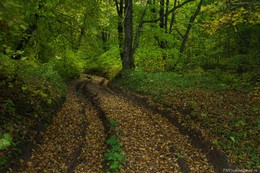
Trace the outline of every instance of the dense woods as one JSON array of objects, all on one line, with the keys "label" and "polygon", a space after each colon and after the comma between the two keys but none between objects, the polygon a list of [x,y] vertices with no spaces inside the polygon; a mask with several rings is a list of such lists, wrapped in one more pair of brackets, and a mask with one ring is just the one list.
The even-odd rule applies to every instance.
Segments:
[{"label": "dense woods", "polygon": [[[260,107],[259,103],[260,79],[260,2],[255,0],[108,0],[1,0],[0,5],[0,152],[0,167],[8,165],[10,158],[16,157],[19,153],[18,144],[36,135],[29,132],[38,124],[48,124],[51,120],[51,115],[65,100],[68,82],[79,77],[83,73],[97,74],[115,81],[114,85],[123,86],[131,90],[151,95],[156,100],[168,105],[175,103],[179,106],[190,110],[191,117],[184,121],[189,123],[193,121],[202,122],[198,128],[215,129],[217,138],[212,142],[217,146],[226,151],[234,158],[233,162],[247,168],[260,167],[259,153]],[[227,126],[221,125],[222,121],[227,121]],[[234,103],[233,107],[224,105]],[[242,93],[238,95],[233,92]]]}]

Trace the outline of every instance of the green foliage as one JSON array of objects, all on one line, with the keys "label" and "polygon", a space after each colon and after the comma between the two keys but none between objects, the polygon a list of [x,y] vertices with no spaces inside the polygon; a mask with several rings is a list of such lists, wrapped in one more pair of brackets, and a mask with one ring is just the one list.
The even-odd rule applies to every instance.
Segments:
[{"label": "green foliage", "polygon": [[[66,96],[66,86],[63,80],[55,70],[51,64],[41,64],[35,60],[27,58],[23,58],[20,60],[13,60],[7,56],[1,54],[0,57],[1,64],[0,65],[0,76],[1,80],[0,85],[0,105],[1,109],[0,124],[0,129],[1,133],[6,134],[2,139],[2,143],[1,148],[6,148],[10,141],[8,137],[8,131],[13,135],[13,143],[19,143],[25,140],[28,134],[37,121],[47,122],[51,119],[50,110],[60,104]],[[16,156],[18,154],[15,147],[11,147],[10,150],[2,152],[0,160],[1,167],[9,163],[11,158]]]},{"label": "green foliage", "polygon": [[109,119],[109,124],[111,129],[115,129],[117,127],[118,123],[118,122],[112,119]]},{"label": "green foliage", "polygon": [[11,155],[9,154],[11,153],[8,153],[7,149],[11,146],[13,145],[13,141],[11,136],[10,133],[4,133],[2,136],[0,133],[0,154],[1,152],[0,157],[0,167],[8,163],[8,159],[9,160]]},{"label": "green foliage", "polygon": [[88,59],[86,59],[86,67],[85,71],[91,73],[98,73],[102,75],[109,77],[107,78],[112,78],[114,77],[121,71],[122,67],[121,61],[119,55],[119,51],[117,47],[113,46],[111,46],[111,48],[107,51],[97,56],[92,57]]},{"label": "green foliage", "polygon": [[146,48],[141,48],[137,50],[135,57],[136,55],[136,65],[138,69],[143,70],[149,72],[159,71],[164,69],[165,64],[163,58],[162,51],[156,47],[148,47],[150,48],[144,47]]},{"label": "green foliage", "polygon": [[15,113],[15,104],[14,103],[11,99],[7,99],[5,104],[7,109],[8,110],[12,112],[13,113]]},{"label": "green foliage", "polygon": [[[20,88],[21,93],[20,94],[21,98],[15,100],[19,102],[24,102],[23,104],[27,105],[27,106],[36,108],[43,104],[47,107],[52,106],[60,102],[65,96],[65,85],[62,78],[59,75],[54,69],[51,64],[39,64],[36,62],[25,60],[18,64],[16,83]],[[22,101],[24,98],[26,101]]]},{"label": "green foliage", "polygon": [[7,149],[8,147],[12,145],[12,138],[10,134],[9,133],[5,133],[0,139],[0,151],[3,150]]},{"label": "green foliage", "polygon": [[193,72],[183,74],[174,72],[163,72],[149,73],[136,70],[137,71],[127,71],[123,72],[123,80],[117,82],[121,85],[126,86],[126,87],[137,91],[146,93],[148,92],[154,95],[170,92],[176,88],[187,88],[194,87],[215,90],[224,90],[230,87],[228,83],[224,83],[218,80],[212,73],[199,71],[197,72],[193,71]]},{"label": "green foliage", "polygon": [[116,134],[117,132],[117,121],[110,119],[109,122],[110,127],[112,135],[110,137],[107,141],[106,143],[108,144],[109,148],[105,154],[104,155],[105,159],[109,162],[108,163],[109,168],[107,172],[110,173],[120,172],[120,168],[121,170],[123,166],[126,161],[125,156],[121,147],[120,142]]},{"label": "green foliage", "polygon": [[75,52],[68,50],[65,54],[60,56],[56,56],[54,60],[52,61],[51,62],[56,70],[58,71],[59,75],[63,77],[63,79],[67,79],[66,80],[78,78],[83,71],[85,66],[82,55],[83,57],[84,55],[80,53],[82,52],[73,53]]}]

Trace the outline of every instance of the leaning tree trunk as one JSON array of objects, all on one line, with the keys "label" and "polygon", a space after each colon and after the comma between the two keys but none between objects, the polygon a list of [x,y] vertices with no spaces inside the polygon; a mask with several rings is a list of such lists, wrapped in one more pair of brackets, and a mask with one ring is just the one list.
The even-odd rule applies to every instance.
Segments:
[{"label": "leaning tree trunk", "polygon": [[184,36],[183,39],[182,44],[180,50],[181,55],[183,52],[184,52],[186,44],[188,40],[188,37],[193,24],[196,18],[199,14],[201,9],[202,3],[203,5],[203,0],[200,0],[200,1],[194,14],[194,15],[191,16],[189,23]]}]

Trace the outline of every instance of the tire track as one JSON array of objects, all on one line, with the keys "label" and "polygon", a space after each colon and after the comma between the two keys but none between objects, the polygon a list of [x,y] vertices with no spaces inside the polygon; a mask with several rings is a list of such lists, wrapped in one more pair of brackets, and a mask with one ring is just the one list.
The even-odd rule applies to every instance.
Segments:
[{"label": "tire track", "polygon": [[75,88],[78,82],[73,82],[69,87],[68,93],[66,101],[57,114],[55,115],[51,124],[42,135],[43,137],[42,142],[37,144],[38,146],[33,150],[29,159],[27,160],[20,160],[19,166],[15,166],[9,169],[8,173],[35,173],[44,172],[53,173],[90,172],[88,171],[97,172],[103,172],[103,154],[106,149],[104,129],[102,122],[99,118],[97,113],[91,105]]},{"label": "tire track", "polygon": [[206,155],[192,145],[189,140],[188,136],[183,135],[179,132],[178,128],[174,126],[164,117],[129,101],[122,97],[110,92],[104,90],[96,85],[88,84],[87,90],[98,98],[101,109],[104,111],[107,118],[111,118],[117,121],[122,132],[120,136],[120,140],[123,145],[123,149],[128,160],[123,172],[210,172],[214,172],[213,168],[209,163],[206,157]]}]

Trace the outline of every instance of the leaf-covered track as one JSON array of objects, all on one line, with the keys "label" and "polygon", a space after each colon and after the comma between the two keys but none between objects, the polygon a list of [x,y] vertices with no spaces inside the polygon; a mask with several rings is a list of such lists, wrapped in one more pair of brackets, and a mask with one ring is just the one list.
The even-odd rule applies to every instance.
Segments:
[{"label": "leaf-covered track", "polygon": [[18,167],[10,168],[8,172],[30,173],[47,172],[57,173],[64,172],[102,172],[103,168],[102,164],[103,160],[103,154],[106,148],[105,144],[105,138],[104,129],[101,121],[98,117],[96,110],[92,107],[90,103],[75,90],[76,83],[70,84],[67,100],[61,109],[54,118],[52,123],[43,135],[43,140],[32,153],[29,160],[20,160],[20,166]]},{"label": "leaf-covered track", "polygon": [[214,172],[221,172],[215,169],[208,159],[207,153],[193,144],[190,137],[182,131],[162,113],[154,111],[149,107],[141,105],[135,100],[113,91],[106,87],[108,81],[101,77],[89,76],[83,76],[80,81],[75,82],[70,85],[67,100],[59,112],[54,118],[52,123],[43,135],[43,140],[32,153],[30,160],[20,160],[21,166],[8,172],[65,172],[69,173],[76,172],[105,172],[108,168],[107,162],[104,159],[104,154],[107,149],[105,142],[107,139],[109,131],[107,120],[112,119],[118,123],[118,138],[122,146],[123,152],[126,157],[126,162],[121,172],[169,172],[173,173]]},{"label": "leaf-covered track", "polygon": [[[180,133],[178,128],[172,125],[166,118],[132,102],[121,96],[116,94],[111,91],[89,83],[84,89],[93,94],[98,99],[99,105],[105,113],[106,116],[117,121],[119,125],[119,129],[121,130],[120,136],[120,140],[123,146],[123,149],[127,158],[127,162],[122,172],[202,172],[214,172],[213,168],[208,161],[205,154],[191,144],[188,137]],[[94,83],[99,84],[101,83],[96,81]]]}]

